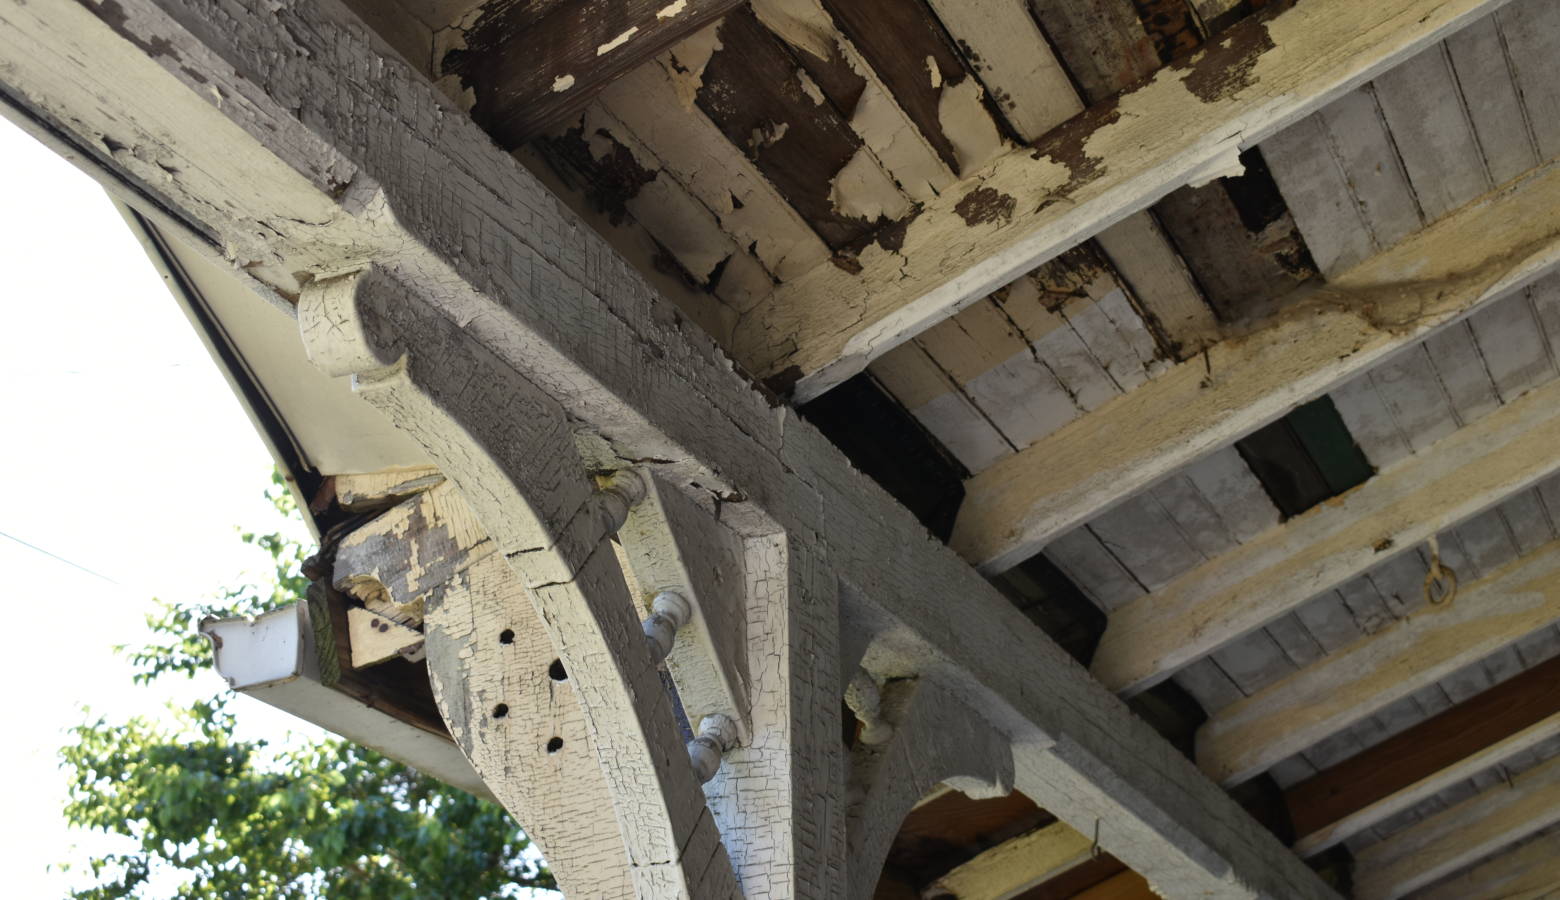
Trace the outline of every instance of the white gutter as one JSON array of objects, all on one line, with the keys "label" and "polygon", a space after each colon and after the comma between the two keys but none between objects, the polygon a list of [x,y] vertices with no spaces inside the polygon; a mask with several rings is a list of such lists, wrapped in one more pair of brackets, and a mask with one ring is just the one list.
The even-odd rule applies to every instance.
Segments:
[{"label": "white gutter", "polygon": [[306,604],[298,603],[253,618],[208,619],[201,623],[200,632],[213,642],[216,669],[232,688],[378,752],[452,786],[491,800],[490,792],[453,742],[398,719],[322,682]]}]

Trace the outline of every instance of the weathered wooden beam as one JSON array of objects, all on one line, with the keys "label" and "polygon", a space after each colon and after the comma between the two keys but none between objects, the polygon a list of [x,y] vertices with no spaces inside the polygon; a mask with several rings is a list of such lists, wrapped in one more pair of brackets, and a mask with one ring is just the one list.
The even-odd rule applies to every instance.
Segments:
[{"label": "weathered wooden beam", "polygon": [[1560,381],[1541,387],[1436,443],[1426,451],[1399,461],[1356,489],[1312,509],[1207,562],[1162,588],[1114,609],[1090,667],[1096,678],[1113,690],[1129,694],[1150,687],[1191,662],[1297,608],[1311,598],[1477,514],[1560,469]]},{"label": "weathered wooden beam", "polygon": [[[282,304],[308,282],[310,305],[339,278],[356,300],[324,325],[356,333],[376,352],[337,360],[368,388],[405,376],[417,390],[387,393],[443,418],[400,417],[459,488],[548,612],[568,611],[568,623],[551,623],[555,644],[592,662],[570,667],[587,713],[624,728],[622,761],[607,774],[619,800],[654,788],[630,838],[636,852],[704,825],[689,822],[662,716],[622,701],[628,685],[609,670],[620,663],[641,697],[642,658],[630,649],[627,588],[608,574],[590,488],[577,473],[618,469],[633,459],[710,507],[760,554],[746,566],[768,623],[761,631],[790,650],[777,674],[786,688],[761,719],[790,730],[752,769],[769,791],[736,793],[734,802],[767,804],[721,837],[742,881],[807,897],[838,896],[845,867],[838,756],[839,681],[834,614],[849,638],[874,637],[864,663],[883,677],[929,677],[1008,736],[1032,796],[1080,831],[1103,819],[1102,846],[1170,893],[1219,897],[1331,897],[1329,889],[1161,738],[1100,687],[1002,597],[794,413],[752,388],[715,344],[657,298],[643,280],[413,70],[376,52],[359,23],[330,1],[280,6],[267,0],[8,1],[0,6],[4,110],[71,149],[79,163],[130,188],[193,236],[243,262],[241,277]],[[706,842],[651,859],[694,885],[696,856],[719,849]],[[611,636],[610,658],[591,651]]]},{"label": "weathered wooden beam", "polygon": [[1198,765],[1214,780],[1227,786],[1243,782],[1281,761],[1463,668],[1560,620],[1560,542],[1551,542],[1533,553],[1460,588],[1454,604],[1428,607],[1321,659],[1282,680],[1215,713],[1197,732]]},{"label": "weathered wooden beam", "polygon": [[434,63],[439,74],[455,77],[476,98],[471,115],[509,150],[574,116],[616,79],[742,4],[745,0],[589,0],[545,5],[545,14],[537,18],[538,3],[489,3],[468,27],[455,22],[439,37],[444,55]]},{"label": "weathered wooden beam", "polygon": [[1370,827],[1355,816],[1407,790],[1427,797],[1420,784],[1452,768],[1464,777],[1476,774],[1478,763],[1492,764],[1553,734],[1553,718],[1560,714],[1560,661],[1559,657],[1532,668],[1286,790],[1284,794],[1300,844],[1318,850],[1361,828]]},{"label": "weathered wooden beam", "polygon": [[930,203],[908,227],[898,250],[870,249],[859,256],[860,272],[825,265],[784,286],[742,318],[734,353],[755,375],[792,382],[798,399],[811,399],[864,368],[871,360],[1031,268],[1184,185],[1205,181],[1235,168],[1237,154],[1501,4],[1501,0],[1399,0],[1371,4],[1324,0],[1297,5],[1277,15],[1253,18],[1231,28],[1217,44],[1114,101],[1091,109],[1029,148],[1014,151]]},{"label": "weathered wooden beam", "polygon": [[1244,336],[1225,340],[1134,391],[1112,401],[970,479],[952,543],[961,555],[987,573],[1000,572],[1035,554],[1050,541],[1178,469],[1286,414],[1451,322],[1533,281],[1560,262],[1560,169],[1548,167],[1508,185],[1289,303],[1285,310]]},{"label": "weathered wooden beam", "polygon": [[1054,878],[1089,860],[1091,856],[1092,839],[1063,823],[1054,823],[996,845],[942,876],[922,893],[929,898],[951,897],[961,900],[1003,900],[1017,895],[1036,885]]},{"label": "weathered wooden beam", "polygon": [[1076,895],[1074,900],[1158,900],[1165,896],[1154,889],[1150,882],[1137,872],[1129,871],[1115,876]]},{"label": "weathered wooden beam", "polygon": [[1542,900],[1553,897],[1560,880],[1560,833],[1550,833],[1482,863],[1465,873],[1433,886],[1420,895],[1421,900],[1468,900],[1472,898],[1499,898],[1503,900]]},{"label": "weathered wooden beam", "polygon": [[1499,784],[1363,850],[1356,858],[1355,897],[1359,900],[1395,900],[1492,854],[1502,848],[1560,822],[1560,758],[1555,758],[1512,779],[1510,784]]}]

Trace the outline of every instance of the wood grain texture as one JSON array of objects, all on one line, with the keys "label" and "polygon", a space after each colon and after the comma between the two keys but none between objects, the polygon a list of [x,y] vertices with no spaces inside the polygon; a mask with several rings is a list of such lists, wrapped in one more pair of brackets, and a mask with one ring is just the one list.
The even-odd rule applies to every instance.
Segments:
[{"label": "wood grain texture", "polygon": [[457,27],[458,35],[441,37],[448,48],[436,64],[441,75],[457,77],[464,87],[475,92],[474,117],[504,146],[511,149],[573,116],[618,76],[638,66],[690,34],[741,5],[737,0],[628,0],[624,2],[562,2],[537,17],[533,3],[492,3],[485,6],[469,27]]},{"label": "wood grain texture", "polygon": [[[1342,91],[1363,82],[1500,4],[1477,0],[1398,0],[1387,4],[1304,3],[1270,18],[1248,20],[1230,28],[1217,50],[1193,57],[1185,68],[1168,67],[1143,86],[1053,132],[1035,149],[1011,153],[935,200],[907,228],[899,249],[862,252],[859,272],[822,267],[782,287],[744,319],[733,353],[764,379],[785,372],[801,400],[813,397],[865,367],[872,359],[1033,266],[1185,184],[1229,171],[1238,153],[1315,110]],[[1018,198],[1046,198],[1037,205],[1008,206]]]},{"label": "wood grain texture", "polygon": [[1560,712],[1560,662],[1550,660],[1447,710],[1285,791],[1297,835],[1314,834],[1386,797],[1415,784],[1549,718]]},{"label": "wood grain texture", "polygon": [[[1468,312],[1504,296],[1547,272],[1555,261],[1553,196],[1560,196],[1560,173],[1546,170],[1504,188],[1335,278],[1329,285],[1292,301],[1285,310],[1246,336],[1224,341],[1136,390],[971,479],[952,546],[984,571],[999,571],[1032,554],[1051,539],[1186,464],[1280,416],[1299,404],[1337,387]],[[1468,241],[1469,234],[1489,238],[1489,243]]]},{"label": "wood grain texture", "polygon": [[[204,0],[124,0],[108,21],[70,0],[7,4],[0,48],[5,59],[6,111],[80,148],[73,159],[105,179],[157,201],[158,219],[179,233],[257,263],[241,275],[264,296],[284,304],[301,271],[320,282],[378,260],[408,285],[429,317],[405,332],[462,375],[469,355],[502,361],[505,380],[466,379],[459,428],[424,436],[432,443],[452,441],[474,428],[494,451],[528,446],[503,429],[550,426],[560,419],[520,406],[530,383],[568,413],[560,453],[533,455],[517,466],[529,479],[563,475],[554,460],[612,470],[639,459],[708,505],[721,498],[722,521],[751,537],[785,531],[787,566],[813,600],[784,604],[788,634],[816,641],[788,677],[817,691],[782,714],[839,740],[834,616],[875,637],[867,662],[883,674],[932,676],[1008,734],[1047,805],[1075,826],[1111,819],[1104,846],[1168,892],[1219,897],[1328,897],[1332,893],[1172,748],[1093,682],[986,582],[937,542],[814,430],[751,386],[707,337],[690,328],[622,259],[408,67],[375,51],[356,22],[331,3],[290,6],[239,0],[215,8]],[[836,896],[846,868],[838,816],[807,819],[793,832],[787,815],[766,846],[773,877],[805,896]],[[518,547],[533,521],[567,524],[581,503],[530,505],[513,500],[483,520],[493,538]],[[827,796],[835,768],[794,768],[782,795],[796,804]],[[648,762],[636,752],[623,757],[650,766],[676,759],[682,748],[661,743],[660,725],[644,720],[659,749]],[[504,487],[503,477],[455,479],[469,497]],[[567,546],[571,560],[590,559],[583,520]],[[181,65],[166,67],[142,47],[176,46]],[[629,610],[625,586],[591,585]],[[638,629],[616,611],[610,634]],[[106,154],[104,134],[136,153]]]},{"label": "wood grain texture", "polygon": [[1460,585],[1458,601],[1448,607],[1430,607],[1322,659],[1278,683],[1219,712],[1198,730],[1198,764],[1215,780],[1228,785],[1241,782],[1351,724],[1384,709],[1462,668],[1560,620],[1560,546],[1549,544],[1534,555]]},{"label": "wood grain texture", "polygon": [[1544,413],[1560,400],[1560,385],[1551,390],[1536,392],[1447,437],[1431,451],[1400,462],[1354,490],[1289,521],[1156,591],[1113,612],[1090,670],[1105,684],[1119,691],[1136,691],[1158,682],[1175,669],[1295,609],[1320,592],[1333,589],[1396,554],[1388,551],[1411,548],[1560,470],[1560,458],[1548,451],[1560,441],[1560,420]]},{"label": "wood grain texture", "polygon": [[1560,833],[1551,832],[1517,848],[1495,856],[1468,871],[1433,886],[1418,896],[1422,900],[1464,900],[1475,897],[1497,897],[1503,900],[1546,900],[1560,890]]},{"label": "wood grain texture", "polygon": [[1361,900],[1396,900],[1560,821],[1560,757],[1513,778],[1510,786],[1501,783],[1365,850],[1358,857],[1355,896]]}]

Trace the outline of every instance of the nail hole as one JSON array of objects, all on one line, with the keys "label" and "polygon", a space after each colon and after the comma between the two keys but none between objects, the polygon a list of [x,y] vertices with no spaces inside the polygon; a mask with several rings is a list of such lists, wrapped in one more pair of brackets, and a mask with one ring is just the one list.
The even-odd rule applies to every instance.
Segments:
[{"label": "nail hole", "polygon": [[505,629],[500,633],[499,638],[500,644],[507,645],[512,644],[514,640],[514,631],[511,629]]},{"label": "nail hole", "polygon": [[500,703],[494,707],[492,715],[495,719],[506,717],[509,710],[507,704]]},{"label": "nail hole", "polygon": [[553,681],[561,682],[567,679],[567,674],[565,668],[560,659],[555,659],[550,665],[548,670],[549,676]]},{"label": "nail hole", "polygon": [[546,749],[549,754],[553,754],[559,751],[562,747],[564,742],[561,737],[553,737],[547,742]]}]

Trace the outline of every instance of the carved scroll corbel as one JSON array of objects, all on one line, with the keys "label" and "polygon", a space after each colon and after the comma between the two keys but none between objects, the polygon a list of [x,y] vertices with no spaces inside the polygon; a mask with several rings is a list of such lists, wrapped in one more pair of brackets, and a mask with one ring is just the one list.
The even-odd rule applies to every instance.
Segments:
[{"label": "carved scroll corbel", "polygon": [[847,823],[850,866],[848,899],[865,900],[873,895],[898,827],[919,800],[943,783],[975,798],[1004,796],[1012,791],[1015,770],[1009,738],[939,686],[924,678],[888,682],[880,691],[881,729],[891,727],[890,736],[878,744],[861,743],[852,753],[848,795],[850,802]]},{"label": "carved scroll corbel", "polygon": [[[638,895],[658,897],[737,897],[735,877],[693,772],[608,538],[634,499],[629,489],[599,491],[585,471],[564,409],[530,380],[418,298],[384,270],[376,267],[348,276],[308,284],[299,303],[300,328],[311,359],[328,373],[353,376],[355,390],[419,442],[469,503],[509,567],[527,590],[503,600],[502,612],[482,612],[480,617],[525,622],[528,615],[543,624],[578,694],[613,803]],[[505,683],[498,656],[460,657],[460,642],[429,639],[429,661],[449,692]],[[514,775],[489,759],[484,780],[503,782]],[[508,716],[496,714],[502,700],[493,704],[483,728]]]}]

